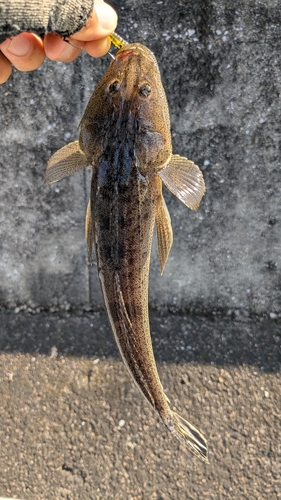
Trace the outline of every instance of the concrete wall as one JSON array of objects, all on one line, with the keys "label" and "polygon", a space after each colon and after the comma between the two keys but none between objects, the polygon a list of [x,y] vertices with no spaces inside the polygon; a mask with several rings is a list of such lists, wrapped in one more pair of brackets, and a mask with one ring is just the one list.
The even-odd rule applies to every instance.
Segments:
[{"label": "concrete wall", "polygon": [[[174,243],[164,275],[160,277],[155,250],[152,259],[150,295],[152,305],[182,308],[202,314],[216,312],[252,315],[270,314],[273,318],[281,314],[281,299],[280,250],[281,236],[280,197],[281,193],[280,170],[281,15],[279,1],[196,1],[191,0],[159,2],[128,0],[113,3],[119,14],[118,32],[127,40],[143,42],[154,51],[159,63],[170,106],[174,152],[187,156],[202,168],[208,190],[197,213],[190,212],[171,193],[165,192],[174,230]],[[72,64],[46,63],[37,72],[22,74],[15,70],[11,79],[0,88],[1,105],[0,168],[0,306],[5,309],[26,307],[37,308],[99,307],[102,303],[95,266],[89,267],[84,236],[84,216],[87,203],[90,171],[81,172],[55,185],[43,186],[43,178],[47,160],[57,149],[78,137],[77,126],[93,89],[109,63],[107,56],[97,61],[84,55]]]}]

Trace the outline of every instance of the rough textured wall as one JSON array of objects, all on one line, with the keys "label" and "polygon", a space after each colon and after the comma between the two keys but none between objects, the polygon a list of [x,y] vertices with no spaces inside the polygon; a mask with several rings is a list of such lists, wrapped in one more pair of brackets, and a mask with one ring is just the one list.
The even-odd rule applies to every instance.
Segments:
[{"label": "rough textured wall", "polygon": [[[119,12],[119,32],[126,40],[144,42],[154,51],[159,63],[170,107],[174,152],[187,156],[202,168],[208,190],[197,213],[190,212],[171,194],[165,191],[174,230],[174,243],[164,275],[160,277],[155,250],[152,259],[150,293],[151,305],[177,307],[202,313],[218,311],[245,314],[281,314],[280,244],[281,240],[280,196],[281,192],[280,170],[281,13],[279,1],[180,1],[167,0],[160,2],[126,0],[112,3]],[[95,267],[89,268],[84,237],[84,215],[87,203],[89,172],[81,172],[57,185],[43,186],[43,179],[46,163],[51,154],[66,143],[77,138],[77,126],[90,94],[109,63],[108,57],[96,61],[85,56],[69,65],[46,62],[40,70],[30,74],[14,72],[13,77],[0,88],[1,105],[0,206],[1,257],[0,262],[0,305],[5,308],[25,306],[45,308],[74,306],[95,308],[102,304]]]}]

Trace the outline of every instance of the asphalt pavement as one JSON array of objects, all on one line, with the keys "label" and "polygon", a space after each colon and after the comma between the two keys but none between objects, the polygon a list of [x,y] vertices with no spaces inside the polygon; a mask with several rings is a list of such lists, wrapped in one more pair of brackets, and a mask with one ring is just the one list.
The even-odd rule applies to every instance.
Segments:
[{"label": "asphalt pavement", "polygon": [[281,498],[280,397],[280,322],[267,319],[253,320],[230,317],[199,318],[151,311],[151,323],[154,347],[161,380],[173,407],[204,433],[208,440],[210,465],[206,465],[193,456],[168,433],[158,417],[151,410],[132,382],[119,356],[104,312],[57,313],[51,314],[6,313],[1,315],[0,344],[0,469],[0,496],[25,500],[160,499],[260,500]]}]

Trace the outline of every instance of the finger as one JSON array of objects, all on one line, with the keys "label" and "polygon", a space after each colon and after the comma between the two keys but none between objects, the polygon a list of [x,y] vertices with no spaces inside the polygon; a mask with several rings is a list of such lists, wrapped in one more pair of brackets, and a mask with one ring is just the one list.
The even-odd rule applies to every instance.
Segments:
[{"label": "finger", "polygon": [[104,39],[85,42],[84,47],[85,51],[91,56],[94,57],[100,57],[106,54],[109,50],[110,46],[110,42],[108,38],[102,38]]},{"label": "finger", "polygon": [[81,52],[84,46],[84,42],[77,40],[72,40],[72,37],[69,37],[65,42],[63,38],[53,33],[49,33],[44,38],[44,48],[46,56],[50,59],[55,61],[70,62],[74,60]]},{"label": "finger", "polygon": [[44,60],[45,56],[43,45],[41,38],[34,34],[30,33],[22,33],[10,39],[5,40],[1,45],[1,51],[12,64],[20,71],[29,71],[37,69],[41,65]]},{"label": "finger", "polygon": [[12,67],[10,62],[0,51],[0,84],[1,84],[7,81],[10,76],[12,72]]},{"label": "finger", "polygon": [[107,37],[111,32],[115,30],[117,23],[117,15],[114,9],[109,5],[101,0],[95,0],[95,7],[90,17],[87,22],[86,26],[82,28],[79,32],[76,33],[71,37],[77,40],[88,41],[96,40]]}]

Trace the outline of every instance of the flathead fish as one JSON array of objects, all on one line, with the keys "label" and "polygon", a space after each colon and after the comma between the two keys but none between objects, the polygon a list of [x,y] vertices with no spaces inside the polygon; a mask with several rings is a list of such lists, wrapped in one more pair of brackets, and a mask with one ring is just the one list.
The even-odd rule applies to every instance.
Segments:
[{"label": "flathead fish", "polygon": [[205,185],[201,171],[193,162],[181,156],[172,154],[169,111],[156,59],[151,51],[143,45],[136,43],[127,45],[117,52],[107,71],[93,92],[81,121],[79,141],[68,144],[53,155],[48,164],[45,179],[46,183],[56,182],[86,166],[91,166],[93,170],[90,199],[86,215],[86,235],[90,258],[95,245],[98,273],[105,306],[112,330],[125,365],[139,389],[171,433],[201,459],[208,461],[206,440],[198,430],[171,409],[159,378],[152,347],[149,323],[148,304],[148,279],[153,230],[156,224],[160,268],[162,274],[169,254],[173,239],[170,218],[162,193],[162,183],[188,207],[196,210],[205,191]]}]

